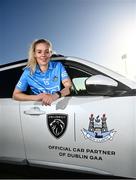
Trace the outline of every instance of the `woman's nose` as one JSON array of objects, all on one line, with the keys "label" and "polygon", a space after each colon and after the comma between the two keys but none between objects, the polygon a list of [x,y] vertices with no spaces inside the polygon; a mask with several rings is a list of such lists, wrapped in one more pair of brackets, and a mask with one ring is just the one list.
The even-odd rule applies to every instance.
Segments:
[{"label": "woman's nose", "polygon": [[43,52],[41,55],[44,56],[47,54]]}]

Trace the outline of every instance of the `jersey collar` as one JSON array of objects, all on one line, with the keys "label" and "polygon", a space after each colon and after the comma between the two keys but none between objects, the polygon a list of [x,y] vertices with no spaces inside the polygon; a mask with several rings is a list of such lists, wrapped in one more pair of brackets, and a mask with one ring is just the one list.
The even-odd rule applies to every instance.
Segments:
[{"label": "jersey collar", "polygon": [[[37,63],[36,67],[36,71],[34,72],[38,73],[41,73],[41,71]],[[53,69],[53,66],[51,62],[49,62],[48,65],[48,69],[46,70]]]}]

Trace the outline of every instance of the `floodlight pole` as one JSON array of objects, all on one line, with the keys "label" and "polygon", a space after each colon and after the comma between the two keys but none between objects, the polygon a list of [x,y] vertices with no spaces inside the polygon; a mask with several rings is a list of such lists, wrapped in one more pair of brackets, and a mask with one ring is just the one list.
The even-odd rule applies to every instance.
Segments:
[{"label": "floodlight pole", "polygon": [[123,54],[122,57],[123,62],[124,61],[125,74],[126,76],[128,72],[127,71],[127,54]]}]

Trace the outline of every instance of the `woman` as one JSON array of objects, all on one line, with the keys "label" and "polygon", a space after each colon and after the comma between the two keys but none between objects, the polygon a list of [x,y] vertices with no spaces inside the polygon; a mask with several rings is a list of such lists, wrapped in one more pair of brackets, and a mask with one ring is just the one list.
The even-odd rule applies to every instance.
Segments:
[{"label": "woman", "polygon": [[[70,79],[64,67],[60,62],[56,62],[50,61],[50,60],[52,53],[52,45],[50,41],[44,39],[41,39],[34,41],[31,46],[29,52],[29,56],[27,65],[24,70],[15,88],[13,93],[13,97],[15,100],[26,101],[41,101],[45,105],[51,105],[52,102],[56,100],[62,96],[65,96],[70,94],[70,89],[72,84]],[[28,86],[29,86],[32,92],[32,95],[28,95],[24,92],[27,90]],[[62,83],[64,87],[61,91],[61,83]]]}]

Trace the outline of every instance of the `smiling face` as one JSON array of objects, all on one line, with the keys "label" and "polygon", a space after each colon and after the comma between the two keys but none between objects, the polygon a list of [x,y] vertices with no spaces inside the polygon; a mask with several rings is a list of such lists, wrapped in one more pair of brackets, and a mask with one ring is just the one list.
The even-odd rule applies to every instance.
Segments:
[{"label": "smiling face", "polygon": [[42,71],[47,70],[48,66],[48,63],[52,54],[52,51],[49,45],[45,43],[38,43],[37,45],[36,43],[34,55],[40,68]]}]

